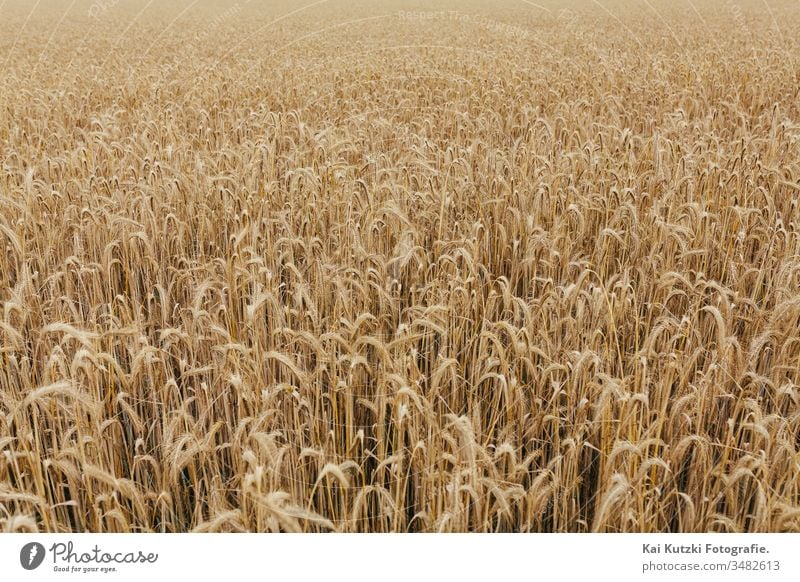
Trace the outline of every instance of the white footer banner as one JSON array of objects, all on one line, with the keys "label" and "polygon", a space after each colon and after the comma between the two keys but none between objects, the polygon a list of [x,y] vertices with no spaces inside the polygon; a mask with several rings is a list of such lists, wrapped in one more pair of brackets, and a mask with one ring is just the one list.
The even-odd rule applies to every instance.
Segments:
[{"label": "white footer banner", "polygon": [[479,581],[516,579],[527,580],[577,580],[581,578],[625,580],[734,580],[800,581],[800,534],[186,534],[0,534],[0,581],[76,580],[129,581],[178,579],[193,581],[243,580],[246,575],[254,580],[401,580],[405,582],[421,582],[431,580]]}]

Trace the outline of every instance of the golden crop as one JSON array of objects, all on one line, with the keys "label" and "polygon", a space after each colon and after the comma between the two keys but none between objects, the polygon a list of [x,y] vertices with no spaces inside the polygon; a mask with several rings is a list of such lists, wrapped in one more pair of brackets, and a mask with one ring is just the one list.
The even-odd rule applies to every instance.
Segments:
[{"label": "golden crop", "polygon": [[470,1],[147,2],[143,0],[11,1],[0,6],[0,529],[7,531],[533,531],[800,531],[800,86],[797,1],[784,0],[528,2],[524,0]]}]

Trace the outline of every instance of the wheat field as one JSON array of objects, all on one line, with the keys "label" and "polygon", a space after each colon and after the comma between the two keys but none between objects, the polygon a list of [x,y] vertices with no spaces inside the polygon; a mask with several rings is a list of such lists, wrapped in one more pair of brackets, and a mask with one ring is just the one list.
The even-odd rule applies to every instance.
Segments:
[{"label": "wheat field", "polygon": [[10,0],[0,4],[0,530],[8,532],[800,532],[800,53],[800,6],[795,0],[400,1],[280,1]]}]

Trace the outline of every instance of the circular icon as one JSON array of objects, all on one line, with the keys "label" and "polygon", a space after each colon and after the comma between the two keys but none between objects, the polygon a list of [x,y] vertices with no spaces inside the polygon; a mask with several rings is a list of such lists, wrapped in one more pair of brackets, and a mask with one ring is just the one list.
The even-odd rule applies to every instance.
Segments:
[{"label": "circular icon", "polygon": [[45,549],[43,545],[37,542],[30,542],[23,546],[20,552],[20,562],[23,568],[27,570],[33,570],[39,567],[42,563],[45,557]]}]

